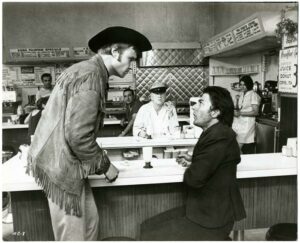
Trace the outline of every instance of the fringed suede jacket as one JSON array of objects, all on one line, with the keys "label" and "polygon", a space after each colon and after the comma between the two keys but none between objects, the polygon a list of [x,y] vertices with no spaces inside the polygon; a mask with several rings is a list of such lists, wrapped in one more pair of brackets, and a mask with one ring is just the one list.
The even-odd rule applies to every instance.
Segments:
[{"label": "fringed suede jacket", "polygon": [[99,128],[102,123],[104,115],[106,86],[108,81],[108,73],[102,59],[101,55],[97,54],[89,60],[78,63],[65,70],[59,77],[37,127],[34,138],[30,147],[28,155],[28,166],[27,173],[31,172],[34,177],[36,182],[42,187],[48,197],[60,207],[65,209],[66,213],[81,216],[81,211],[80,198],[84,183],[88,175],[97,172],[97,174],[104,173],[109,169],[110,162],[105,153],[96,143],[96,135]]}]

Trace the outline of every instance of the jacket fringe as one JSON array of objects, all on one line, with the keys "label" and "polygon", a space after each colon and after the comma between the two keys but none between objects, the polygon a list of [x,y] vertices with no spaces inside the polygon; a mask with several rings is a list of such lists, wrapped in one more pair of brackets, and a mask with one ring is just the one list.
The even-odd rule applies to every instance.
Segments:
[{"label": "jacket fringe", "polygon": [[40,186],[41,186],[47,197],[47,198],[51,199],[51,201],[58,205],[59,205],[60,209],[64,209],[66,213],[66,214],[73,215],[80,217],[82,216],[81,203],[81,198],[80,196],[68,193],[64,190],[51,181],[50,177],[40,168],[38,166],[34,166],[32,165],[32,161],[30,157],[28,157],[28,165],[26,171],[27,175],[31,172],[33,177],[34,177],[36,183]]},{"label": "jacket fringe", "polygon": [[84,176],[81,178],[86,178],[91,174],[101,174],[105,173],[108,169],[110,165],[110,161],[107,155],[105,150],[102,150],[102,152],[100,156],[94,159],[92,160],[94,161],[88,161],[82,162],[82,165],[80,166],[81,170],[81,176]]}]

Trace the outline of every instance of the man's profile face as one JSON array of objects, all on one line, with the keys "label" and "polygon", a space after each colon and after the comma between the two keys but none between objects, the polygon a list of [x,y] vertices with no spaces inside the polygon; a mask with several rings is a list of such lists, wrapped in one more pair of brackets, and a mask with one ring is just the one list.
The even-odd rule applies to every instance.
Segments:
[{"label": "man's profile face", "polygon": [[123,94],[124,98],[124,102],[127,104],[131,104],[133,102],[134,98],[133,93],[130,91],[125,91]]},{"label": "man's profile face", "polygon": [[122,78],[129,72],[131,63],[137,60],[137,54],[135,50],[134,50],[132,46],[130,46],[121,53],[118,53],[114,60],[115,60],[112,64],[113,67],[115,71],[116,75]]},{"label": "man's profile face", "polygon": [[205,93],[199,99],[192,107],[194,119],[194,125],[201,127],[207,127],[207,126],[211,121],[213,118],[211,115],[211,111],[212,105],[209,94]]},{"label": "man's profile face", "polygon": [[51,86],[51,84],[52,80],[50,76],[46,76],[42,78],[42,82],[44,86],[45,89],[51,89],[52,84]]}]

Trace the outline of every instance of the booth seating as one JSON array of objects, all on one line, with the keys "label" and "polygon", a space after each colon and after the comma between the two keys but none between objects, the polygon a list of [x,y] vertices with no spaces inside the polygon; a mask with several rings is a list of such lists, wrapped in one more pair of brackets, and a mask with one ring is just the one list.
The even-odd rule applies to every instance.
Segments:
[{"label": "booth seating", "polygon": [[297,224],[293,223],[278,223],[280,224],[276,224],[270,227],[266,234],[266,240],[269,241],[296,241],[297,239]]}]

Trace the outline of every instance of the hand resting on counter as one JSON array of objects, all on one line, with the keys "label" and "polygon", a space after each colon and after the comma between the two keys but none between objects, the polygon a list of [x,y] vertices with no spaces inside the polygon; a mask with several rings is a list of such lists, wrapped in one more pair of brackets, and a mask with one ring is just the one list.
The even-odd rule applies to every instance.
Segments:
[{"label": "hand resting on counter", "polygon": [[192,157],[192,156],[186,153],[181,153],[177,156],[176,161],[177,163],[182,165],[184,167],[189,167],[191,163]]}]

